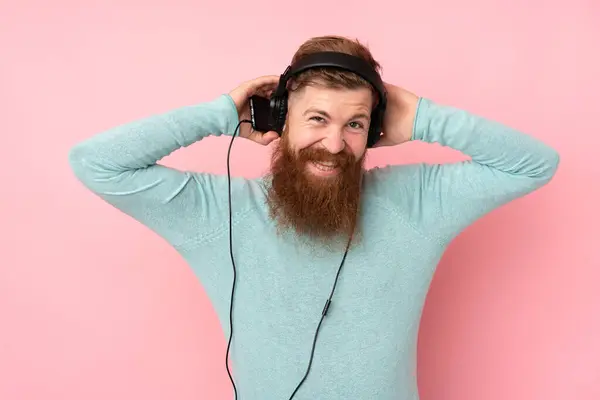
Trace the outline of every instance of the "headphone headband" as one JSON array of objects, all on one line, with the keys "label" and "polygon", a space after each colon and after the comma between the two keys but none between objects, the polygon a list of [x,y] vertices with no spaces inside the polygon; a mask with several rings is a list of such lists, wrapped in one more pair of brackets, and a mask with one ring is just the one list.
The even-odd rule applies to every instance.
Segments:
[{"label": "headphone headband", "polygon": [[338,52],[327,51],[325,52],[313,53],[302,58],[292,65],[288,66],[280,78],[278,85],[271,98],[271,124],[274,130],[280,134],[282,133],[284,123],[287,110],[287,83],[293,77],[309,69],[318,68],[336,68],[357,74],[371,84],[377,92],[379,96],[379,100],[372,113],[371,122],[367,144],[367,147],[372,147],[380,137],[382,124],[387,102],[386,91],[382,80],[378,72],[374,70],[366,60],[349,54]]},{"label": "headphone headband", "polygon": [[277,91],[286,90],[286,86],[289,79],[309,69],[318,68],[335,68],[342,69],[357,74],[370,83],[379,94],[385,93],[385,89],[380,76],[364,59],[346,53],[327,51],[325,52],[313,53],[306,56],[287,68],[280,80]]}]

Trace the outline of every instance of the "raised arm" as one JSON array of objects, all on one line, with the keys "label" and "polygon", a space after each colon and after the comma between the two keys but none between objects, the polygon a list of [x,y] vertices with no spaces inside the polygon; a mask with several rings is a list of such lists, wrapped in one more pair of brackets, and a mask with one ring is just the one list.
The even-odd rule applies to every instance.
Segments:
[{"label": "raised arm", "polygon": [[428,99],[420,98],[415,100],[414,117],[411,121],[412,133],[410,140],[418,140],[430,143],[437,143],[460,151],[472,159],[468,161],[440,165],[421,164],[393,169],[406,178],[398,189],[402,191],[405,198],[410,198],[409,203],[400,206],[411,207],[413,217],[422,228],[442,241],[449,240],[477,219],[496,208],[536,190],[550,181],[558,168],[559,156],[556,151],[538,139],[502,124],[453,107],[438,104]]},{"label": "raised arm", "polygon": [[[179,149],[190,145],[208,136],[233,135],[240,120],[249,119],[248,98],[255,94],[264,95],[273,89],[278,81],[278,76],[271,75],[257,78],[243,83],[227,94],[222,95],[211,101],[170,111],[125,124],[96,135],[78,144],[71,149],[69,158],[72,169],[78,178],[87,188],[118,209],[134,218],[160,235],[175,247],[180,247],[227,223],[228,207],[228,182],[226,177],[210,174],[181,171],[158,164],[161,159]],[[240,137],[265,145],[278,137],[274,131],[263,135],[252,131],[243,124],[238,133]],[[232,196],[247,188],[246,180],[239,178],[231,180]]]},{"label": "raised arm", "polygon": [[[156,232],[175,247],[179,247],[191,241],[200,240],[201,236],[225,224],[228,213],[228,182],[226,177],[210,174],[181,171],[158,164],[161,159],[179,149],[190,145],[208,136],[233,135],[240,120],[249,119],[248,98],[255,94],[264,95],[273,89],[278,81],[278,76],[270,75],[260,77],[243,83],[227,94],[222,95],[211,101],[170,111],[125,124],[96,135],[74,146],[69,153],[70,164],[75,174],[86,187],[116,208],[129,215]],[[263,135],[251,131],[243,123],[238,134],[242,137],[264,145],[279,137],[274,131]],[[247,187],[245,179],[231,179],[232,196]]]},{"label": "raised arm", "polygon": [[185,107],[124,124],[96,135],[74,146],[70,151],[69,160],[76,177],[89,189],[107,202],[150,228],[175,245],[179,244],[188,239],[192,229],[191,220],[199,226],[210,224],[212,214],[219,214],[225,205],[223,199],[226,194],[214,175],[181,171],[158,164],[158,161],[180,148],[188,146],[210,135],[233,134],[238,122],[236,107],[230,96],[222,95],[212,101]]}]

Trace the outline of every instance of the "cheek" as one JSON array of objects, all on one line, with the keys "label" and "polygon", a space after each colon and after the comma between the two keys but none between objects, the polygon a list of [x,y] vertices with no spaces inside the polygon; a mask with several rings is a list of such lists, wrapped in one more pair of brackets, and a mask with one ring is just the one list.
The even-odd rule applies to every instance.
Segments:
[{"label": "cheek", "polygon": [[314,131],[314,130],[309,129],[295,128],[289,133],[288,138],[288,142],[291,147],[296,150],[301,150],[309,147],[313,145],[318,142],[318,138]]},{"label": "cheek", "polygon": [[366,150],[367,139],[367,135],[349,135],[345,138],[346,144],[357,159],[361,158],[364,154]]}]

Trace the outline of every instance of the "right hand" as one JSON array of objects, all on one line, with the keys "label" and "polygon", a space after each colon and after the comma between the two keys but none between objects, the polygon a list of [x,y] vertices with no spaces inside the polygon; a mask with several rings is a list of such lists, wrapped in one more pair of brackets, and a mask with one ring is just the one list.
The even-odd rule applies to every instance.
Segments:
[{"label": "right hand", "polygon": [[[229,93],[236,106],[240,121],[245,119],[249,121],[250,115],[249,98],[254,95],[258,95],[263,97],[270,98],[271,94],[275,89],[279,80],[279,76],[275,75],[267,75],[243,83]],[[253,130],[251,125],[247,123],[242,123],[239,129],[239,136],[246,138],[262,145],[266,145],[279,138],[278,132],[270,131],[265,133]]]}]

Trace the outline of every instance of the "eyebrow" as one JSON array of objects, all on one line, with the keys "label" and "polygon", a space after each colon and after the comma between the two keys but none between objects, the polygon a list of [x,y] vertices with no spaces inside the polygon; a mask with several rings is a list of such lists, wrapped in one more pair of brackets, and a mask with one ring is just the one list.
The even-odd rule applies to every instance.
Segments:
[{"label": "eyebrow", "polygon": [[[329,114],[326,111],[312,107],[311,107],[304,111],[303,115],[305,115],[312,112],[319,114],[327,118],[331,118]],[[368,120],[369,119],[369,115],[364,113],[357,113],[352,116],[351,119],[358,119],[363,118]]]}]

